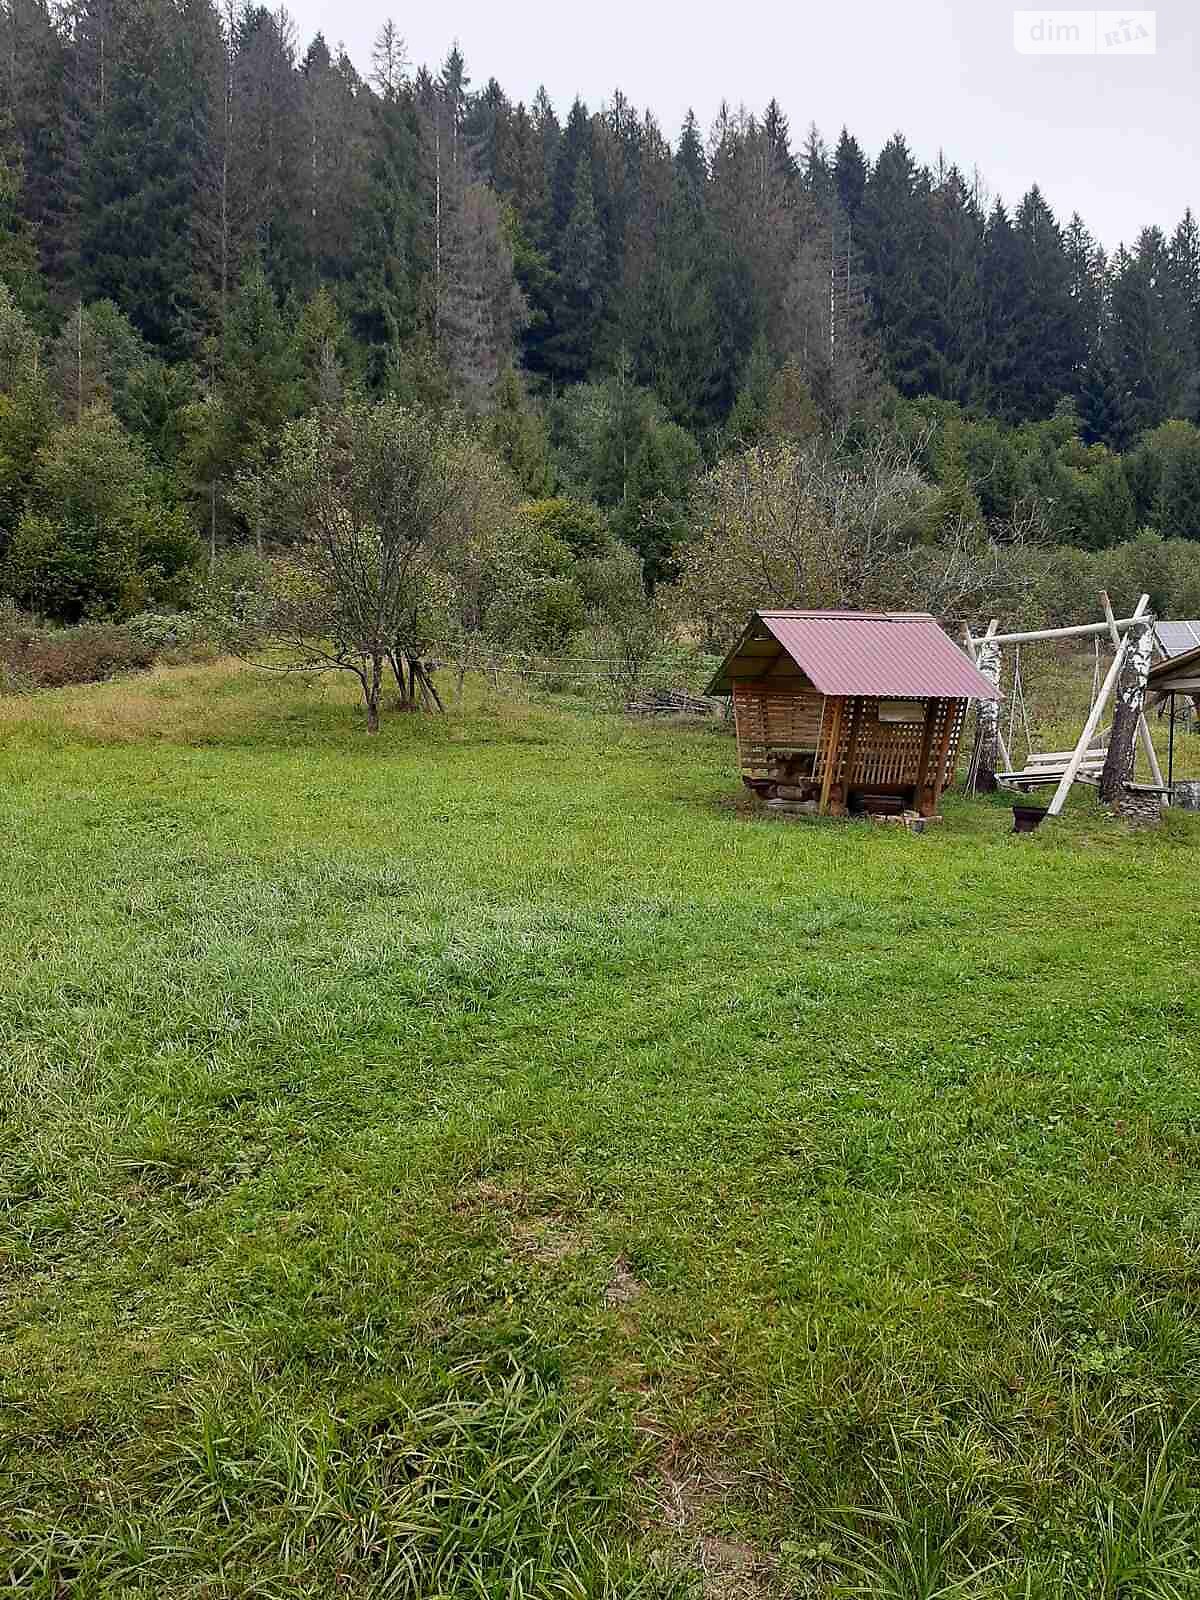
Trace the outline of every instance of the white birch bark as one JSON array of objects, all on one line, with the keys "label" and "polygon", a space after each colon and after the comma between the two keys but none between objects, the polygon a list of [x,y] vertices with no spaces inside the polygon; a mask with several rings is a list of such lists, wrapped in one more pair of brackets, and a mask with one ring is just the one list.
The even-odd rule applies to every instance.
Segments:
[{"label": "white birch bark", "polygon": [[1144,708],[1147,680],[1152,662],[1153,644],[1153,626],[1148,622],[1138,633],[1127,651],[1118,681],[1108,751],[1101,780],[1101,797],[1108,802],[1114,801],[1133,774],[1136,752],[1135,743]]},{"label": "white birch bark", "polygon": [[[1000,739],[1001,699],[989,701],[981,700],[976,703],[976,738],[967,792],[978,794],[993,793],[997,787],[996,770]],[[977,670],[1000,692],[1001,661],[1000,648],[989,635],[978,642]]]}]

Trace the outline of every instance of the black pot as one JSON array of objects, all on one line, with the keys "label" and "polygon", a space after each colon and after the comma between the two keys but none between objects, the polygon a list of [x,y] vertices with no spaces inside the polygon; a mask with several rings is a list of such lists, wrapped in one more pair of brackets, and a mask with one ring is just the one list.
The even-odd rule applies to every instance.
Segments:
[{"label": "black pot", "polygon": [[1046,809],[1042,807],[1016,805],[1012,807],[1014,818],[1014,825],[1013,832],[1018,833],[1029,833],[1034,832],[1048,814]]}]

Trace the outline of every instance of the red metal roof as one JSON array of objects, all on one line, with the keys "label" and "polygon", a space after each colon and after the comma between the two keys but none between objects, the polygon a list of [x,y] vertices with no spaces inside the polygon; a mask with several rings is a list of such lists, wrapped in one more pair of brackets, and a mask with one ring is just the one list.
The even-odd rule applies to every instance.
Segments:
[{"label": "red metal roof", "polygon": [[998,693],[929,613],[889,613],[846,611],[788,611],[758,611],[714,679],[709,693],[729,692],[726,686],[734,677],[749,677],[762,670],[762,662],[743,657],[746,672],[733,670],[744,645],[764,628],[777,641],[823,695],[835,696],[883,696],[891,698],[958,698],[994,700]]}]

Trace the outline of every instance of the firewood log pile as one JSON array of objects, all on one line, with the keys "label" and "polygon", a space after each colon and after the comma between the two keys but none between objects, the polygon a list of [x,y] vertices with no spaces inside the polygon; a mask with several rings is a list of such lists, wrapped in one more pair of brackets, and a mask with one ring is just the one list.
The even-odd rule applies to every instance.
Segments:
[{"label": "firewood log pile", "polygon": [[723,708],[719,700],[694,696],[681,689],[649,690],[626,706],[626,710],[630,715],[660,717],[712,717],[719,714]]}]

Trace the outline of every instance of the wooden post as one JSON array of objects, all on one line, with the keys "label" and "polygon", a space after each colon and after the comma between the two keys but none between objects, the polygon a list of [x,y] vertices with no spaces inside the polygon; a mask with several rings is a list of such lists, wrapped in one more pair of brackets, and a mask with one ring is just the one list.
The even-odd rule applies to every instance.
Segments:
[{"label": "wooden post", "polygon": [[[1001,700],[976,701],[975,739],[966,787],[968,793],[979,794],[992,793],[997,789],[996,760],[1000,744]],[[979,671],[1000,692],[1000,647],[994,641],[998,622],[993,618],[983,639],[978,642],[976,663]]]},{"label": "wooden post", "polygon": [[955,724],[954,702],[946,699],[943,703],[944,725],[938,753],[932,788],[932,800],[929,815],[936,815],[941,795],[946,784],[946,776],[945,769]]},{"label": "wooden post", "polygon": [[824,815],[827,811],[831,786],[834,778],[834,769],[837,759],[845,697],[840,696],[834,700],[831,718],[831,731],[826,753],[826,765],[821,788],[819,807],[819,814]]},{"label": "wooden post", "polygon": [[1131,778],[1135,762],[1135,739],[1143,713],[1147,679],[1151,664],[1153,647],[1153,629],[1149,620],[1126,651],[1119,679],[1108,750],[1100,782],[1100,797],[1110,804],[1117,800],[1124,786]]},{"label": "wooden post", "polygon": [[[1164,787],[1163,776],[1145,714],[1143,709],[1138,719],[1137,732],[1154,782],[1160,789]],[[1121,638],[1107,592],[1101,591],[1101,597],[1114,645],[1119,648]]]},{"label": "wooden post", "polygon": [[936,699],[929,699],[926,704],[926,710],[921,748],[918,761],[914,797],[914,806],[923,815],[931,814],[932,807],[928,809],[925,794],[932,748],[933,736],[940,702]]},{"label": "wooden post", "polygon": [[[1001,646],[1019,643],[1088,637],[1109,632],[1107,620],[1098,623],[1058,628],[1025,631],[996,636],[996,643]],[[1116,619],[1115,625],[1120,633],[1135,627],[1140,618],[1135,617]]]},{"label": "wooden post", "polygon": [[851,715],[851,722],[843,776],[842,778],[844,807],[848,808],[849,804],[850,790],[854,780],[858,746],[861,728],[865,713],[865,700],[861,697],[857,697]]},{"label": "wooden post", "polygon": [[[1126,634],[1120,646],[1086,722],[1084,728],[1047,810],[1047,815],[1056,816],[1060,814],[1097,728],[1122,668],[1129,648],[1130,636]],[[1149,604],[1149,596],[1144,594],[1140,600],[1133,621],[1141,620]]]}]

